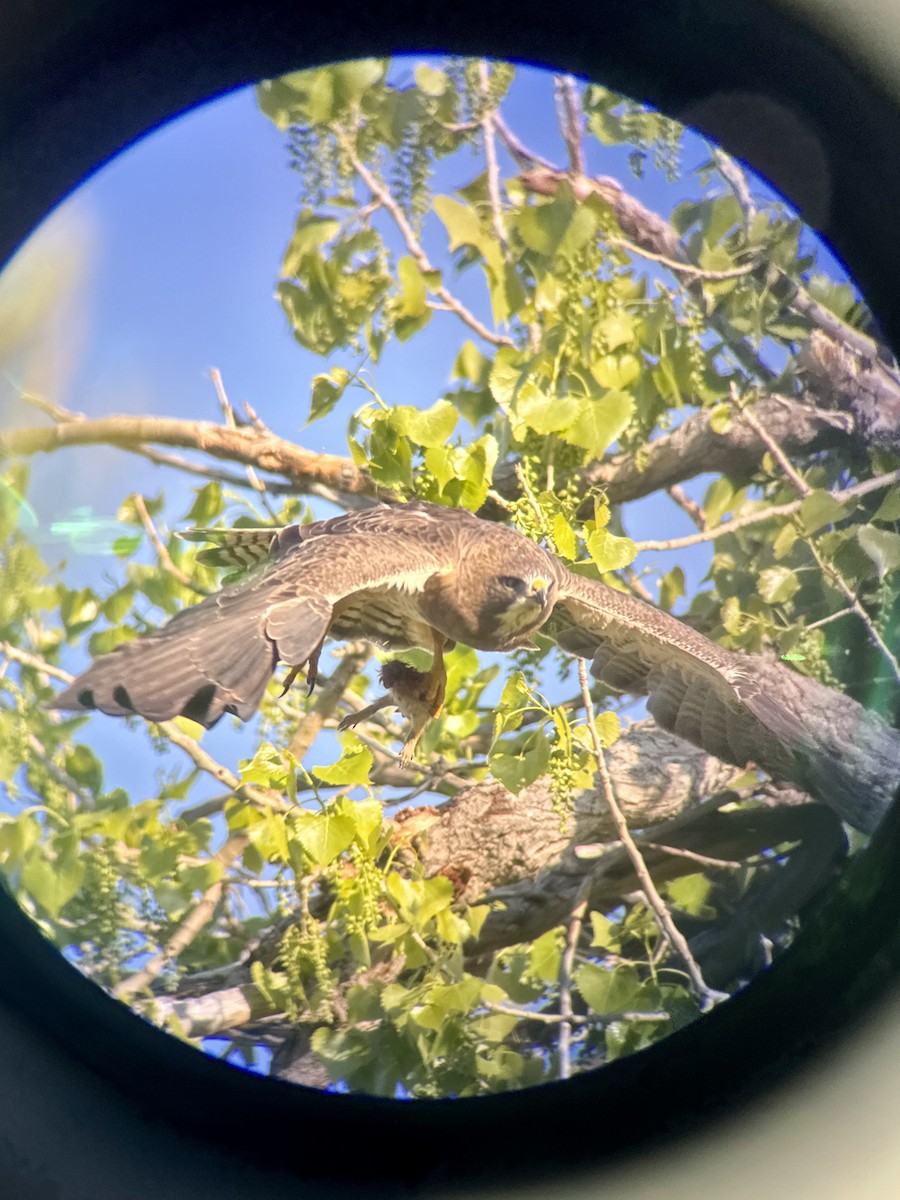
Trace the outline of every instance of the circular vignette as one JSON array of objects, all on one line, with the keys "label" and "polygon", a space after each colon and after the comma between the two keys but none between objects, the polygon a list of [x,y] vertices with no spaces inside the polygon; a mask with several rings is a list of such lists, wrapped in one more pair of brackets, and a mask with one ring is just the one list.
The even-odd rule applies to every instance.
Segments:
[{"label": "circular vignette", "polygon": [[[698,127],[769,174],[846,260],[893,344],[900,342],[900,305],[892,282],[900,275],[900,244],[887,236],[900,205],[900,153],[896,147],[897,106],[860,81],[832,49],[786,18],[748,0],[723,6],[661,0],[615,0],[589,7],[524,0],[515,9],[445,10],[442,16],[376,2],[362,8],[340,0],[323,10],[275,0],[262,7],[243,0],[210,0],[185,8],[164,0],[137,8],[84,0],[76,13],[61,0],[38,4],[10,3],[9,33],[0,70],[0,197],[0,253],[4,260],[50,208],[89,173],[148,129],[225,90],[291,69],[337,59],[407,50],[489,53],[593,76]],[[887,987],[900,963],[899,813],[895,809],[833,889],[788,954],[729,1004],[649,1050],[568,1082],[512,1094],[468,1100],[408,1103],[322,1094],[244,1073],[206,1058],[136,1018],[65,963],[8,896],[0,891],[0,926],[6,950],[0,1002],[106,1079],[137,1112],[161,1113],[178,1130],[220,1145],[262,1168],[314,1173],[309,1151],[340,1132],[353,1153],[328,1168],[332,1175],[410,1185],[427,1181],[511,1182],[522,1171],[568,1171],[648,1145],[649,1140],[680,1134],[771,1084],[849,1022]],[[672,1082],[678,1081],[679,1111],[672,1112]],[[398,1150],[386,1159],[386,1140]]]}]

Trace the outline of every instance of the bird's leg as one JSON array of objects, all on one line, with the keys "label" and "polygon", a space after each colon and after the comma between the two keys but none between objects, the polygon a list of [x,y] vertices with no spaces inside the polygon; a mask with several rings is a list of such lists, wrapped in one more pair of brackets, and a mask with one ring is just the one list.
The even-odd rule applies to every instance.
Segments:
[{"label": "bird's leg", "polygon": [[358,712],[346,715],[339,723],[337,727],[340,732],[353,727],[359,723],[372,717],[383,708],[396,703],[392,695],[387,693]]},{"label": "bird's leg", "polygon": [[446,690],[447,677],[443,654],[446,638],[432,628],[433,659],[431,668],[423,675],[417,671],[414,687],[409,686],[413,681],[411,675],[407,685],[408,693],[405,704],[398,705],[410,721],[410,729],[400,753],[401,766],[408,766],[423,732],[432,719],[438,716],[442,709]]},{"label": "bird's leg", "polygon": [[306,666],[308,693],[311,696],[316,684],[318,676],[318,666],[324,643],[324,637],[319,643],[310,656]]},{"label": "bird's leg", "polygon": [[442,709],[445,697],[447,677],[443,654],[446,643],[446,638],[436,630],[432,629],[433,662],[425,676],[425,694],[422,699],[428,704],[431,717],[437,717]]},{"label": "bird's leg", "polygon": [[285,679],[283,687],[279,697],[279,699],[285,696],[294,682],[297,676],[301,670],[301,666],[297,665],[292,667]]},{"label": "bird's leg", "polygon": [[[324,638],[311,654],[305,665],[308,690],[308,695],[312,695],[318,676],[318,665],[324,642]],[[279,698],[285,696],[303,668],[303,664],[298,664],[291,668],[286,678]]]}]

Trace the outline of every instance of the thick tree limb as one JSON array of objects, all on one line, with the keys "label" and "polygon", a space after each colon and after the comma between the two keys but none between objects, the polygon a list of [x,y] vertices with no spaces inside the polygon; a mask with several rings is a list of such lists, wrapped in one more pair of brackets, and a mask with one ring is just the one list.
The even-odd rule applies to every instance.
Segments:
[{"label": "thick tree limb", "polygon": [[[649,443],[639,458],[630,454],[620,454],[588,464],[578,475],[579,487],[602,486],[612,503],[624,503],[676,485],[706,472],[721,472],[737,478],[749,476],[757,467],[766,449],[765,443],[754,430],[736,420],[722,434],[713,430],[707,411],[692,414],[679,427]],[[796,455],[808,454],[838,446],[846,436],[849,420],[845,415],[815,409],[788,397],[772,395],[759,400],[753,410],[776,435],[783,448]],[[502,462],[494,472],[494,487],[501,496],[509,498],[519,494],[514,464]]]},{"label": "thick tree limb", "polygon": [[240,463],[277,474],[288,480],[297,491],[304,492],[323,484],[342,492],[378,496],[379,490],[366,472],[344,457],[308,451],[272,433],[264,433],[253,427],[230,428],[212,423],[169,418],[134,416],[110,416],[94,419],[75,419],[60,421],[51,426],[14,429],[0,433],[0,455],[10,456],[52,452],[65,447],[107,444],[128,449],[154,444],[195,450],[217,458]]}]

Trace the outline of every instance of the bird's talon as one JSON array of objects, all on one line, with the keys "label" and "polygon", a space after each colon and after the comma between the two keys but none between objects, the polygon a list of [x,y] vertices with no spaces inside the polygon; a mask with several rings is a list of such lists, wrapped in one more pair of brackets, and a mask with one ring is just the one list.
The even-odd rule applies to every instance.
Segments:
[{"label": "bird's talon", "polygon": [[300,671],[300,666],[293,666],[289,672],[285,680],[283,688],[280,694],[279,699],[284,697],[290,689]]}]

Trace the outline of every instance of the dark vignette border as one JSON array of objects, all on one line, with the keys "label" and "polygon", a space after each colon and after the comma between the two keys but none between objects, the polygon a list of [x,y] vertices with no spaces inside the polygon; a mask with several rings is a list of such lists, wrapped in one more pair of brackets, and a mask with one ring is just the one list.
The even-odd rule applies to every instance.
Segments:
[{"label": "dark vignette border", "polygon": [[[675,116],[686,114],[739,155],[749,144],[740,120],[721,126],[722,106],[709,98],[735,92],[767,97],[799,118],[827,165],[827,202],[816,204],[819,230],[846,260],[895,346],[900,345],[900,240],[892,235],[900,205],[900,110],[895,100],[876,92],[826,43],[758,0],[554,0],[520,0],[515,7],[452,5],[431,12],[420,2],[333,0],[317,7],[304,0],[147,0],[140,5],[107,0],[5,0],[5,44],[0,51],[0,260],[4,260],[55,203],[105,161],[149,129],[211,96],[261,78],[324,61],[405,50],[492,54],[594,76]],[[167,1129],[217,1147],[263,1176],[286,1168],[307,1181],[315,1179],[310,1149],[339,1139],[349,1150],[329,1178],[402,1188],[458,1182],[481,1189],[551,1173],[556,1184],[572,1173],[694,1132],[777,1082],[845,1031],[893,986],[900,963],[900,811],[895,810],[830,894],[792,950],[732,1002],[652,1049],[570,1082],[500,1097],[405,1104],[363,1097],[330,1096],[244,1073],[206,1058],[136,1018],[67,965],[7,895],[0,890],[0,1006],[84,1065],[133,1117],[163,1146]]]}]

